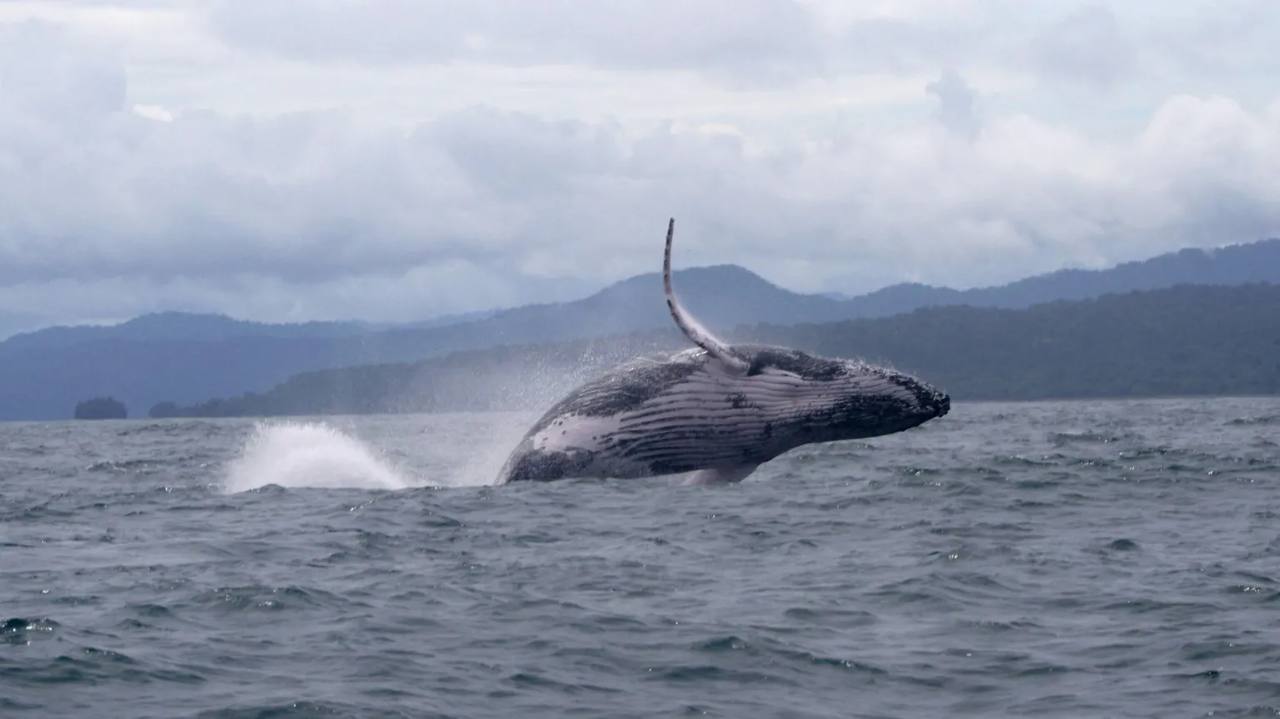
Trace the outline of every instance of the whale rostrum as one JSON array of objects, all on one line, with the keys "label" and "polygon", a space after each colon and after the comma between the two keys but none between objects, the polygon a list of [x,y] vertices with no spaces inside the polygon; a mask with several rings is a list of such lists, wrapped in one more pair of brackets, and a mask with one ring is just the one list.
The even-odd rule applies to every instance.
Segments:
[{"label": "whale rostrum", "polygon": [[672,319],[695,347],[664,356],[639,357],[621,365],[571,391],[535,423],[509,457],[498,478],[499,484],[515,481],[545,481],[574,477],[634,478],[696,471],[691,480],[702,483],[739,481],[747,476],[760,464],[803,444],[872,437],[905,430],[950,411],[948,395],[909,375],[856,360],[818,357],[787,347],[730,344],[715,336],[680,303],[672,284],[671,259],[674,219],[668,223],[663,265],[663,288]]}]

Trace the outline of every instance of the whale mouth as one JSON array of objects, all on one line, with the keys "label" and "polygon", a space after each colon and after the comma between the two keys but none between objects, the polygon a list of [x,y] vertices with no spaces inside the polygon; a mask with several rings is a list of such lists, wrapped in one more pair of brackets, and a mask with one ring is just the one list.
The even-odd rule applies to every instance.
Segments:
[{"label": "whale mouth", "polygon": [[919,409],[919,413],[925,416],[926,420],[945,416],[951,410],[950,398],[947,393],[925,384],[920,383],[914,385],[916,403]]}]

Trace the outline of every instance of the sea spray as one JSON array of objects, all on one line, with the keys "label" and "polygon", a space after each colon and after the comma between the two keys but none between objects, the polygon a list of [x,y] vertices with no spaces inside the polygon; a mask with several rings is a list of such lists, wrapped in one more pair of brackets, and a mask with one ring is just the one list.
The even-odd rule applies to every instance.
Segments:
[{"label": "sea spray", "polygon": [[[459,453],[454,461],[435,465],[431,474],[434,485],[444,487],[486,486],[494,484],[502,467],[511,451],[518,443],[535,417],[526,412],[495,412],[483,414],[453,413],[433,415],[437,418],[449,418],[449,436],[468,450],[464,453]],[[447,440],[434,428],[422,438],[423,443],[433,444]]]},{"label": "sea spray", "polygon": [[227,493],[241,492],[272,484],[285,487],[354,488],[396,490],[411,486],[401,473],[360,440],[324,423],[287,421],[276,423],[258,423],[242,448],[239,456],[228,465],[223,487]]}]

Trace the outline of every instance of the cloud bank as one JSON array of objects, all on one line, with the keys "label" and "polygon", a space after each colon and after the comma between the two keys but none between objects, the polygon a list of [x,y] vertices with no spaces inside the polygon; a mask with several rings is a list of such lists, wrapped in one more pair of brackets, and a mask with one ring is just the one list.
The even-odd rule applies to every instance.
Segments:
[{"label": "cloud bank", "polygon": [[[666,216],[680,218],[681,264],[736,262],[797,290],[859,292],[906,279],[962,287],[1001,282],[1065,266],[1099,266],[1183,247],[1247,241],[1280,232],[1280,102],[1230,72],[1252,57],[1245,46],[1223,60],[1222,83],[1179,70],[1224,31],[1216,24],[1194,33],[1191,20],[1137,27],[1117,5],[1017,12],[968,64],[961,61],[975,28],[996,26],[996,13],[960,3],[894,6],[898,12],[844,17],[839,4],[781,2],[581,3],[406,3],[288,2],[194,4],[190,17],[130,6],[109,17],[145,17],[202,39],[158,44],[130,34],[135,22],[109,23],[97,4],[42,20],[0,15],[0,305],[0,334],[53,322],[109,320],[158,309],[194,309],[271,320],[353,317],[392,321],[579,295],[610,280],[653,269]],[[258,67],[266,89],[288,76],[333,87],[333,103],[290,110],[237,111],[221,90],[196,93],[198,81]],[[391,117],[368,109],[395,106],[394,91],[366,103],[340,93],[353,76],[380,82],[420,76],[447,84],[451,69],[466,80],[430,107]],[[547,88],[496,81],[490,98],[472,80],[486,75],[546,78]],[[1133,78],[1178,78],[1157,98],[1134,89]],[[1118,110],[1109,125],[1065,97]],[[172,57],[176,45],[195,47],[186,66]],[[594,103],[629,94],[616,114]],[[189,80],[158,79],[158,66]]]}]

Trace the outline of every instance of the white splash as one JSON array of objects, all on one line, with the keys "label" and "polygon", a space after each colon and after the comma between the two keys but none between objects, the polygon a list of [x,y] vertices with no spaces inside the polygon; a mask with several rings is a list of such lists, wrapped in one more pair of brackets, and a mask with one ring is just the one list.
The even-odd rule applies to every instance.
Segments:
[{"label": "white splash", "polygon": [[371,448],[360,440],[324,423],[298,422],[259,423],[236,459],[229,464],[223,487],[227,493],[241,492],[272,484],[287,487],[352,488],[397,490],[411,486],[396,468],[377,456]]}]

